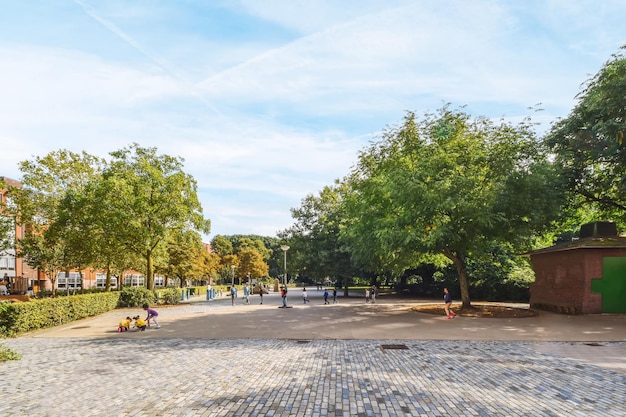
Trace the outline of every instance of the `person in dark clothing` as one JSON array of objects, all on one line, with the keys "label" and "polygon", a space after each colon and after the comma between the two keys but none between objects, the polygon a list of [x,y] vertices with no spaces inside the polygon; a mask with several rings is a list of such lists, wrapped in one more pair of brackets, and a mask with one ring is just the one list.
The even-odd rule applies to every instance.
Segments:
[{"label": "person in dark clothing", "polygon": [[444,309],[446,316],[447,319],[450,319],[456,317],[456,313],[451,309],[452,299],[451,295],[446,287],[445,289],[444,287]]}]

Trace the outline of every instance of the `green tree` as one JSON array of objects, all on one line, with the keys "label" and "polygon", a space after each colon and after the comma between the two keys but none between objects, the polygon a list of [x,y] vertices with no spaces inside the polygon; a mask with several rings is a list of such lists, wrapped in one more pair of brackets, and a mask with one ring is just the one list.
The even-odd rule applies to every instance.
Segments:
[{"label": "green tree", "polygon": [[197,232],[190,230],[182,232],[173,232],[168,239],[166,247],[167,251],[167,256],[165,260],[165,266],[158,271],[169,277],[177,278],[181,287],[184,287],[188,278],[199,276],[202,272],[198,268],[201,255],[203,251],[201,236]]},{"label": "green tree", "polygon": [[238,253],[243,250],[248,249],[254,250],[260,254],[263,260],[268,260],[271,254],[270,249],[267,249],[262,239],[254,239],[251,237],[243,236],[236,239],[238,240],[236,245],[234,245],[234,250]]},{"label": "green tree", "polygon": [[321,282],[327,277],[342,281],[347,288],[347,280],[358,271],[352,265],[350,248],[340,240],[340,233],[345,217],[343,202],[339,189],[345,185],[337,183],[335,187],[324,187],[318,196],[308,195],[302,201],[300,207],[291,210],[292,217],[296,220],[295,224],[279,234],[290,245],[290,270],[297,270],[309,280]]},{"label": "green tree", "polygon": [[54,289],[55,267],[66,271],[85,264],[85,251],[77,244],[81,231],[77,225],[83,217],[82,208],[76,203],[87,184],[99,175],[104,164],[103,160],[84,152],[80,154],[64,150],[51,152],[43,157],[37,157],[31,161],[24,161],[19,164],[22,175],[22,187],[9,187],[9,191],[15,202],[14,215],[18,224],[25,226],[24,238],[18,241],[18,248],[21,254],[32,267],[40,268],[48,273]]},{"label": "green tree", "polygon": [[586,86],[578,96],[578,103],[568,117],[553,125],[552,129],[545,140],[556,155],[556,163],[561,167],[564,176],[569,182],[570,189],[576,194],[584,197],[585,201],[599,207],[607,218],[619,219],[626,224],[626,58],[624,45],[619,53],[614,55],[595,76],[588,81]]},{"label": "green tree", "polygon": [[183,162],[181,158],[157,154],[156,148],[144,148],[135,143],[128,147],[111,153],[113,158],[103,175],[105,180],[114,177],[118,180],[117,198],[109,202],[111,215],[121,220],[124,227],[119,231],[118,238],[124,241],[129,249],[146,260],[146,283],[149,290],[154,288],[154,279],[153,256],[158,247],[165,244],[165,240],[171,231],[180,230],[195,230],[209,234],[210,222],[202,216],[202,208],[197,197],[197,183],[191,176],[183,172]]},{"label": "green tree", "polygon": [[494,242],[506,242],[521,249],[555,218],[562,200],[549,162],[535,138],[530,121],[526,120],[517,125],[503,122],[498,124],[484,118],[472,119],[468,114],[445,107],[435,114],[427,114],[420,121],[410,112],[400,127],[387,129],[380,140],[360,155],[359,162],[348,179],[350,190],[346,195],[347,214],[349,219],[345,234],[355,247],[354,254],[361,259],[369,259],[377,268],[401,271],[415,265],[416,256],[423,253],[443,254],[455,265],[458,275],[463,307],[471,307],[467,269],[467,258],[488,250]]},{"label": "green tree", "polygon": [[224,236],[218,235],[212,239],[211,243],[211,247],[212,251],[218,254],[223,257],[227,255],[233,254],[233,245],[231,241]]},{"label": "green tree", "polygon": [[115,205],[111,203],[116,201],[120,184],[119,179],[111,176],[106,178],[100,176],[85,187],[80,204],[88,214],[89,222],[85,226],[83,237],[88,236],[84,241],[91,252],[91,266],[102,269],[106,272],[105,290],[110,292],[112,275],[118,275],[120,279],[119,285],[121,286],[122,272],[128,269],[141,270],[141,259],[129,249],[122,232],[125,227],[126,215],[120,215],[113,209]]}]

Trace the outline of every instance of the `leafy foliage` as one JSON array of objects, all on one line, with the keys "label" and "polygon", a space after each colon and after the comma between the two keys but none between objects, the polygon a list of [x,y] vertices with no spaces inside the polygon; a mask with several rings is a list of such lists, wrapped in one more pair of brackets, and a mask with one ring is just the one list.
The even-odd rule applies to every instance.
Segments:
[{"label": "leafy foliage", "polygon": [[[180,303],[181,297],[180,290],[173,288],[168,288],[159,291],[159,299],[161,303],[169,305],[175,305]],[[149,304],[149,302],[145,302]]]},{"label": "leafy foliage", "polygon": [[182,170],[182,159],[164,155],[158,155],[156,148],[142,148],[136,143],[129,147],[111,153],[113,160],[104,172],[105,180],[115,177],[117,198],[110,200],[110,215],[120,220],[125,226],[118,231],[118,237],[125,242],[127,249],[144,258],[146,262],[147,287],[151,290],[154,286],[153,256],[156,249],[164,244],[169,233],[178,230],[195,230],[208,233],[210,229],[210,222],[202,216],[202,208],[197,197],[197,182]]},{"label": "leafy foliage", "polygon": [[0,363],[3,362],[11,360],[17,360],[21,359],[21,355],[17,352],[11,349],[4,346],[5,345],[0,345]]},{"label": "leafy foliage", "polygon": [[120,296],[120,292],[102,293],[50,298],[20,303],[0,303],[0,335],[7,336],[14,336],[31,331],[54,326],[110,311],[117,307]]},{"label": "leafy foliage", "polygon": [[626,65],[625,46],[607,62],[599,72],[587,82],[586,86],[578,96],[578,103],[568,117],[555,124],[545,140],[556,154],[556,163],[561,167],[563,177],[569,181],[570,190],[583,197],[585,201],[600,208],[607,219],[621,220],[622,224],[626,224]]},{"label": "leafy foliage", "polygon": [[391,270],[397,273],[415,265],[415,261],[424,253],[444,254],[456,266],[464,306],[470,304],[467,264],[469,257],[480,258],[496,242],[506,242],[516,249],[528,247],[530,240],[556,218],[562,199],[558,182],[544,151],[536,139],[529,120],[514,125],[504,122],[497,124],[483,118],[471,119],[468,114],[445,107],[435,114],[427,114],[420,121],[410,112],[401,126],[385,131],[382,139],[361,154],[357,166],[348,178],[349,190],[346,194],[348,221],[344,236],[351,242],[357,257],[379,271]]},{"label": "leafy foliage", "polygon": [[325,187],[317,196],[309,195],[302,200],[300,208],[291,209],[292,217],[297,221],[294,225],[279,234],[291,247],[290,251],[291,257],[290,265],[301,274],[304,279],[310,282],[322,282],[327,276],[344,282],[359,271],[352,263],[350,249],[340,240],[340,233],[345,217],[343,202],[340,190],[343,184],[337,184],[336,187]]},{"label": "leafy foliage", "polygon": [[148,289],[144,287],[127,287],[122,289],[119,298],[119,307],[140,307],[144,304],[152,305],[155,301],[155,296],[153,291]]}]

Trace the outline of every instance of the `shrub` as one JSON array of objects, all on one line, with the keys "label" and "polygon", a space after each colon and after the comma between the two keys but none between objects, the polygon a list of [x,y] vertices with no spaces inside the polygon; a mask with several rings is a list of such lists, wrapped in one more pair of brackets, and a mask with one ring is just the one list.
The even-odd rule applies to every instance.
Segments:
[{"label": "shrub", "polygon": [[181,292],[176,288],[167,288],[159,292],[159,297],[160,301],[164,304],[173,305],[179,303],[181,298]]},{"label": "shrub", "polygon": [[3,362],[11,360],[17,360],[21,359],[21,355],[18,353],[10,349],[5,347],[4,345],[0,345],[0,363]]},{"label": "shrub", "polygon": [[49,298],[16,303],[0,303],[0,335],[5,336],[13,336],[31,331],[54,326],[103,313],[115,309],[119,301],[119,292],[114,292]]},{"label": "shrub", "polygon": [[155,296],[154,292],[144,287],[125,287],[121,292],[119,300],[119,307],[140,307],[144,304],[152,305],[155,301]]}]

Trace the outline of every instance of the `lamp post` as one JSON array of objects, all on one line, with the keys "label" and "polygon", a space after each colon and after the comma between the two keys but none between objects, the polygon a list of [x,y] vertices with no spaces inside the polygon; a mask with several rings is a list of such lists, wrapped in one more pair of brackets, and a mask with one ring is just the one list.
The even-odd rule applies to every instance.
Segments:
[{"label": "lamp post", "polygon": [[231,286],[234,287],[235,270],[235,265],[231,265],[232,273],[232,279]]},{"label": "lamp post", "polygon": [[282,245],[281,248],[284,252],[284,285],[287,286],[287,277],[286,260],[286,254],[290,247],[286,245]]}]

